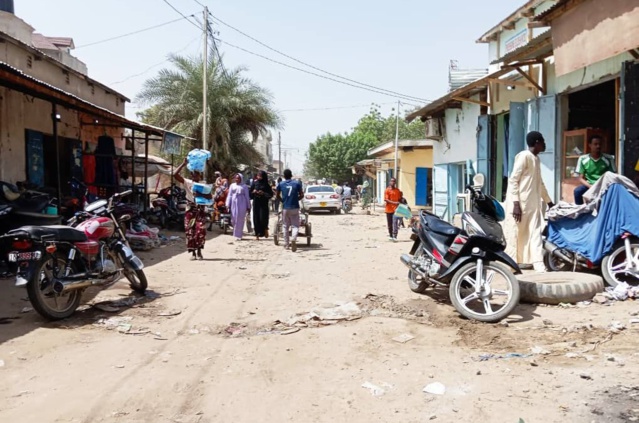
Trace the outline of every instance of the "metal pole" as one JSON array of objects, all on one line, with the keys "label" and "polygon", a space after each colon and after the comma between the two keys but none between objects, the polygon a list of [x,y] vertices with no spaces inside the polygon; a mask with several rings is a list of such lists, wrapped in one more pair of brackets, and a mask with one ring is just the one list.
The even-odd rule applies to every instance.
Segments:
[{"label": "metal pole", "polygon": [[[205,5],[203,13],[204,48],[203,51],[203,120],[202,129],[203,147],[205,151],[210,151],[208,139],[207,124],[207,101],[208,79],[208,9]],[[204,181],[207,181],[208,166],[205,165],[204,172]]]},{"label": "metal pole", "polygon": [[52,112],[53,134],[55,145],[56,150],[57,178],[57,184],[58,206],[58,214],[61,214],[62,202],[61,174],[60,151],[60,143],[58,133],[58,128],[57,105],[54,103],[52,103]]},{"label": "metal pole", "polygon": [[148,195],[148,163],[149,141],[149,136],[148,131],[145,136],[145,162],[144,167],[145,165],[144,172],[144,202],[143,209],[145,213],[147,211]]},{"label": "metal pole", "polygon": [[398,152],[399,130],[399,114],[400,102],[398,99],[397,106],[396,127],[395,147],[394,160],[394,177],[398,182],[399,184],[398,177]]},{"label": "metal pole", "polygon": [[282,173],[283,169],[282,170],[281,144],[281,134],[282,133],[278,132],[278,154],[279,170],[279,174],[281,177]]},{"label": "metal pole", "polygon": [[135,130],[132,130],[132,139],[131,148],[132,150],[131,155],[132,159],[131,178],[131,186],[135,196],[137,192],[135,188],[135,158],[136,160],[135,151]]}]

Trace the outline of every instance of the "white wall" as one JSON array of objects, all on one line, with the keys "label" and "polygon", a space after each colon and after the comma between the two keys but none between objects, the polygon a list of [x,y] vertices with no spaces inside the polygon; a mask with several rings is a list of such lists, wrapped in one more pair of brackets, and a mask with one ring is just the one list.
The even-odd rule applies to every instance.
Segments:
[{"label": "white wall", "polygon": [[[481,106],[463,101],[461,109],[447,109],[445,112],[445,135],[443,140],[434,143],[433,150],[433,161],[435,165],[440,164],[464,162],[469,159],[476,160],[477,152],[477,142],[476,133]],[[478,99],[477,95],[474,99]]]}]

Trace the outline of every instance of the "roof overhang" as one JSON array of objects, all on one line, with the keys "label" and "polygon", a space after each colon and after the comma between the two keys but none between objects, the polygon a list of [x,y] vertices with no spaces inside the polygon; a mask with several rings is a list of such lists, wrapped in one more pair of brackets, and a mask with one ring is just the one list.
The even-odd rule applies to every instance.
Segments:
[{"label": "roof overhang", "polygon": [[528,0],[526,3],[485,33],[476,40],[477,43],[487,43],[494,40],[499,33],[505,30],[510,30],[515,28],[515,23],[519,20],[526,17],[534,17],[534,8],[537,4],[542,2],[544,0]]},{"label": "roof overhang", "polygon": [[544,12],[538,15],[534,19],[534,21],[543,23],[548,25],[554,20],[567,12],[585,1],[586,0],[559,0],[556,4]]},{"label": "roof overhang", "polygon": [[525,45],[490,63],[492,64],[496,64],[500,63],[509,64],[516,62],[525,62],[535,60],[542,60],[553,55],[552,32],[548,30],[530,41]]},{"label": "roof overhang", "polygon": [[[130,120],[123,116],[115,113],[86,101],[72,94],[30,76],[17,69],[14,68],[4,62],[0,62],[0,86],[8,88],[52,103],[58,105],[93,116],[97,120],[103,120],[108,121],[111,126],[115,125],[149,134],[163,137],[165,133],[170,133],[172,132],[154,126]],[[85,122],[80,122],[80,124],[95,125],[100,126],[105,123]],[[173,134],[180,137],[185,138],[184,136],[177,134]]]},{"label": "roof overhang", "polygon": [[410,114],[406,117],[406,121],[410,122],[419,117],[423,120],[428,117],[436,115],[451,107],[454,104],[458,104],[461,102],[468,102],[488,107],[491,105],[486,102],[469,98],[483,91],[486,91],[491,82],[506,74],[510,73],[514,69],[508,68],[504,68],[490,74],[449,93],[446,95],[432,102],[420,109]]},{"label": "roof overhang", "polygon": [[[398,140],[398,148],[433,148],[433,140]],[[373,156],[387,153],[394,150],[395,145],[395,141],[389,141],[379,145],[367,151],[368,156]]]}]

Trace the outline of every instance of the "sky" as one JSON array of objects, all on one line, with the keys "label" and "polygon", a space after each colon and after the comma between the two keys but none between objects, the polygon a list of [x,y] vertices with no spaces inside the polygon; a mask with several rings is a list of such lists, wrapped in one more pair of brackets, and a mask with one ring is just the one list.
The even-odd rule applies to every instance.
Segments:
[{"label": "sky", "polygon": [[[525,0],[394,0],[321,0],[166,0],[185,15],[196,14],[201,20],[203,8],[198,3],[206,5],[212,15],[279,51],[323,70],[359,82],[421,99],[401,106],[401,111],[441,97],[447,92],[449,60],[458,60],[460,68],[488,68],[488,45],[475,43],[476,39],[523,4]],[[145,80],[154,76],[161,68],[171,66],[166,60],[169,54],[200,55],[203,48],[202,31],[184,19],[155,29],[103,43],[86,45],[182,18],[163,0],[15,0],[15,13],[45,36],[72,36],[76,46],[73,54],[88,65],[90,76],[133,100],[127,107],[127,115],[133,119],[139,107],[134,100]],[[228,27],[214,22],[225,67],[247,67],[246,75],[271,92],[276,109],[280,110],[285,120],[281,133],[283,153],[293,171],[301,171],[308,145],[321,134],[349,131],[370,108],[371,103],[380,104],[384,115],[392,114],[398,98],[341,84],[288,68],[229,46],[226,42],[272,59],[319,73],[272,51]]]}]

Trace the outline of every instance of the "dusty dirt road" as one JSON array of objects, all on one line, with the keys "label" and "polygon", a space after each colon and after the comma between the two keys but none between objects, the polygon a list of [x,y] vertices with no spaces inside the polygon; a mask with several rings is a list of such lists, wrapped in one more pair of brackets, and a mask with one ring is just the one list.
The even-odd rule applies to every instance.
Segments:
[{"label": "dusty dirt road", "polygon": [[[124,283],[101,294],[98,301],[115,301],[104,311],[89,307],[63,322],[47,323],[32,311],[24,313],[26,292],[12,287],[12,282],[0,280],[0,350],[0,422],[329,422],[453,422],[634,422],[639,416],[639,389],[634,378],[639,367],[638,332],[628,320],[639,308],[632,302],[569,308],[521,305],[505,326],[480,324],[461,319],[448,302],[445,291],[419,295],[410,292],[398,256],[410,248],[407,230],[399,236],[406,241],[393,244],[385,240],[384,216],[361,215],[311,215],[315,234],[312,247],[293,253],[274,246],[271,240],[233,243],[230,237],[214,235],[205,247],[206,262],[189,262],[181,243],[143,254],[151,291],[147,298],[135,298]],[[315,323],[292,334],[275,321],[287,321],[291,316],[350,302],[357,303],[362,317],[327,325]],[[443,396],[423,392],[424,386],[438,382],[446,386]],[[621,321],[627,328],[615,334],[607,329],[612,321]],[[405,333],[415,338],[403,344],[391,339]]]}]

